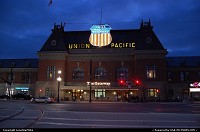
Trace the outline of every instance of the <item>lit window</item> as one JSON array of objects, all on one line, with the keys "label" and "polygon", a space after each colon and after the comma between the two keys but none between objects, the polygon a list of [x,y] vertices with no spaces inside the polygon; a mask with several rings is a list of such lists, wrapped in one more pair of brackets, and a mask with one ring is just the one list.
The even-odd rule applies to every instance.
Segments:
[{"label": "lit window", "polygon": [[148,89],[148,97],[158,97],[158,91],[160,90],[156,89]]},{"label": "lit window", "polygon": [[56,66],[48,66],[47,71],[47,77],[48,79],[53,78],[55,78],[56,74],[55,76],[56,70]]},{"label": "lit window", "polygon": [[155,66],[146,66],[146,74],[147,78],[151,79],[156,78],[156,70]]},{"label": "lit window", "polygon": [[105,98],[105,89],[96,89],[95,92],[95,97],[100,98]]}]

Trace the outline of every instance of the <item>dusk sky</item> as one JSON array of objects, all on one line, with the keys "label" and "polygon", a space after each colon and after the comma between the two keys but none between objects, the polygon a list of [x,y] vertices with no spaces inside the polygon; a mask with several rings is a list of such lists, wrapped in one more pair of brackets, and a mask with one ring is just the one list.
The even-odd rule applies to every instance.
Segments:
[{"label": "dusk sky", "polygon": [[1,0],[0,9],[0,16],[1,20],[0,27],[0,46],[1,44],[0,53],[0,59],[13,59],[34,58],[38,58],[37,53],[41,48],[51,33],[54,23],[58,24],[65,23],[65,31],[75,31],[90,30],[90,27],[94,24],[109,24],[113,30],[120,29],[139,29],[141,21],[148,21],[150,18],[153,30],[163,45],[169,52],[167,56],[200,56],[200,0],[53,0],[52,4],[48,6],[50,0]]}]

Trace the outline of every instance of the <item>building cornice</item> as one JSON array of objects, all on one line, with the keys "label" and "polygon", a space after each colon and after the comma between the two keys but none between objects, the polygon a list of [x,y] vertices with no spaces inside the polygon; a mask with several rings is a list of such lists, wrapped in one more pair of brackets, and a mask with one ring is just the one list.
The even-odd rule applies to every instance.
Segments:
[{"label": "building cornice", "polygon": [[69,54],[65,51],[49,51],[45,52],[38,52],[37,55],[39,56],[39,60],[66,60],[66,58],[68,55]]}]

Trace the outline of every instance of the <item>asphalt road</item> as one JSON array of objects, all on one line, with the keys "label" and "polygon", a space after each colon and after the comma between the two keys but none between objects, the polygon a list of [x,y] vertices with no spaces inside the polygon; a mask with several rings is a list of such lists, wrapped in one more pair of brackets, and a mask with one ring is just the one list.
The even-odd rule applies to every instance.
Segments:
[{"label": "asphalt road", "polygon": [[191,104],[180,102],[157,102],[139,103],[117,102],[62,102],[49,104],[39,103],[32,103],[28,100],[11,100],[9,101],[5,100],[0,100],[0,128],[4,129],[5,132],[8,129],[26,129],[26,130],[46,128],[66,129],[69,128],[130,128],[135,129],[148,128],[156,130],[154,129],[158,128],[163,130],[165,129],[169,130],[178,129],[175,131],[197,131],[200,127],[200,103],[195,103]]}]

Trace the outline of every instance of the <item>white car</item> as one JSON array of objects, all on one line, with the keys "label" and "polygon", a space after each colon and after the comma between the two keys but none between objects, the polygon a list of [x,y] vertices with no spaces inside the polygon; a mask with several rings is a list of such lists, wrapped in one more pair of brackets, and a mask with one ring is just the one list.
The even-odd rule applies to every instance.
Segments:
[{"label": "white car", "polygon": [[31,102],[36,103],[53,103],[54,101],[54,99],[46,96],[41,96],[43,97],[33,98],[32,97]]}]

